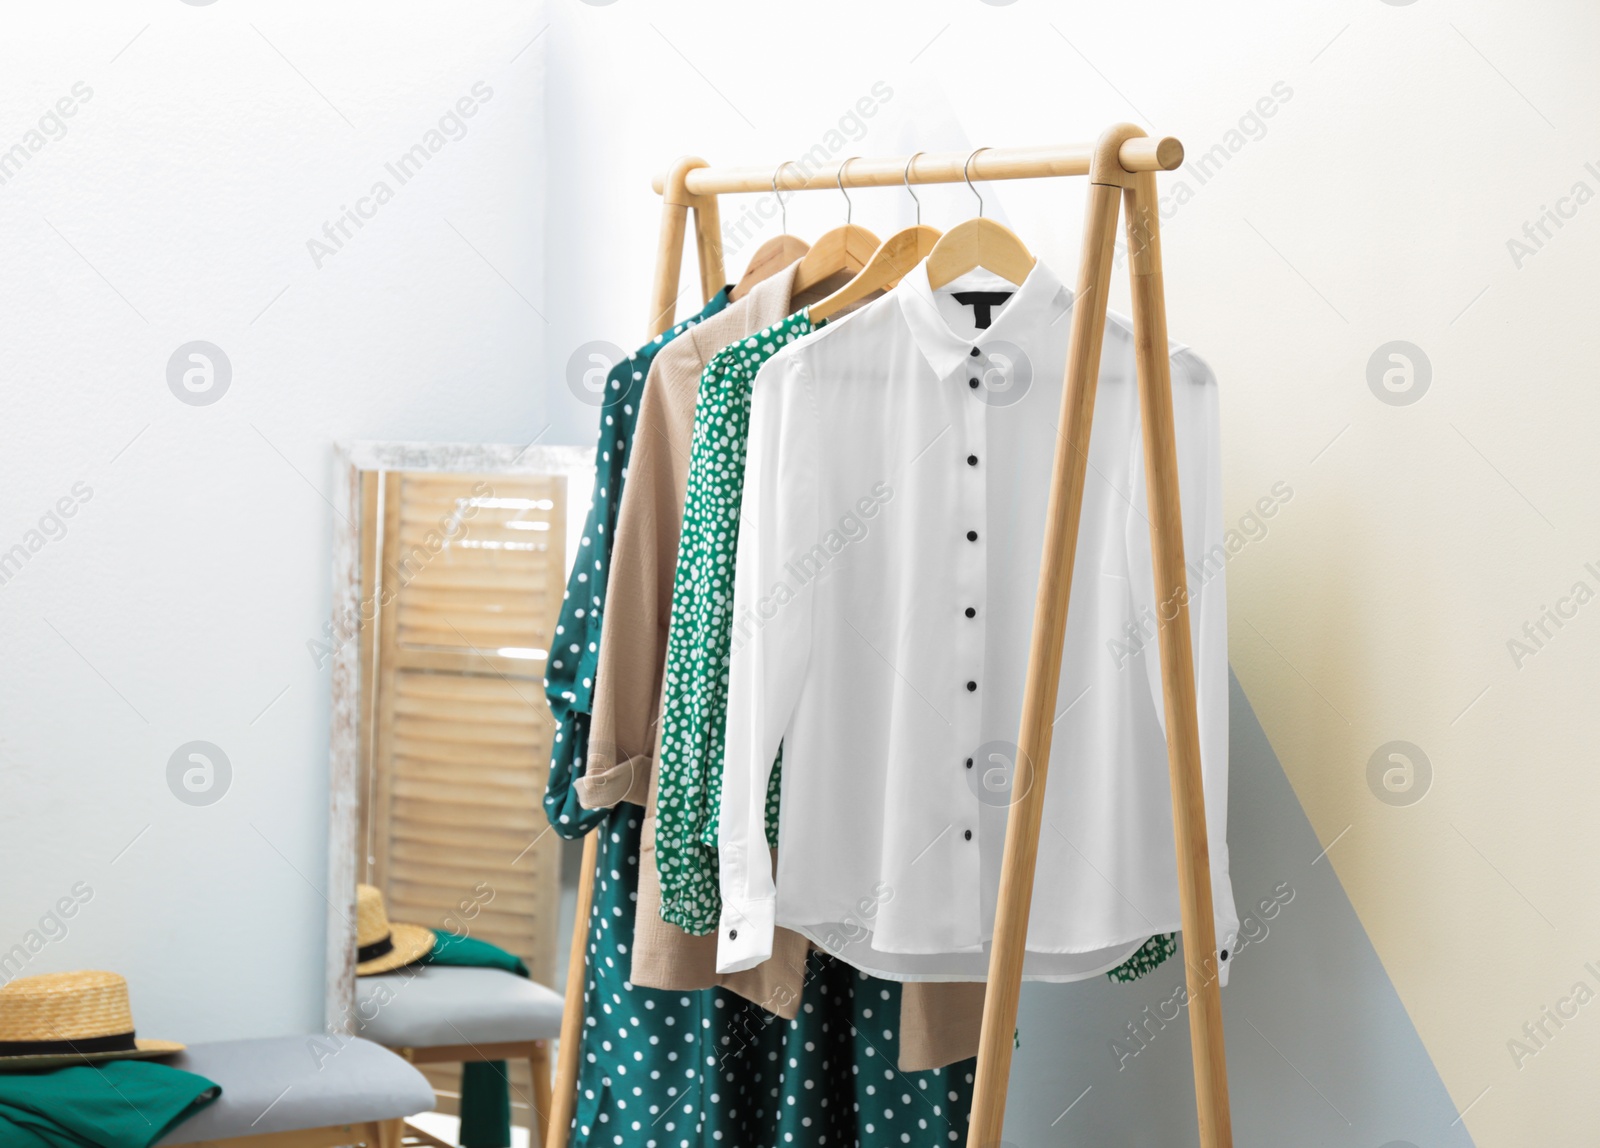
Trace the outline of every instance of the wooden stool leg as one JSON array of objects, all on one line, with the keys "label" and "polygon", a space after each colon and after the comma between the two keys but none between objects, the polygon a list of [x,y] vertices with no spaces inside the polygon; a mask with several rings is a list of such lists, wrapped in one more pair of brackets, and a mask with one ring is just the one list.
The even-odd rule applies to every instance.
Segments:
[{"label": "wooden stool leg", "polygon": [[403,1117],[390,1120],[369,1122],[365,1135],[369,1148],[401,1148],[403,1136],[404,1124]]},{"label": "wooden stool leg", "polygon": [[536,1130],[538,1148],[544,1148],[548,1143],[548,1135],[552,1104],[552,1083],[548,1041],[536,1041],[528,1060],[532,1078],[533,1099],[533,1114],[532,1127]]}]

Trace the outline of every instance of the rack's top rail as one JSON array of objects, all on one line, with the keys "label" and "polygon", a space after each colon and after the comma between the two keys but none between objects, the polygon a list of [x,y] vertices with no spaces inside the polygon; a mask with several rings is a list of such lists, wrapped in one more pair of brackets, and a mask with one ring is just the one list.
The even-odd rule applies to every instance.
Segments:
[{"label": "rack's top rail", "polygon": [[[685,191],[693,196],[772,191],[775,176],[779,190],[838,189],[841,163],[845,188],[900,186],[906,181],[909,157],[830,157],[820,165],[803,156],[787,163],[779,171],[778,166],[694,167],[685,174]],[[975,152],[925,152],[917,155],[909,170],[909,181],[914,184],[962,182],[965,172],[973,181],[1089,175],[1099,145],[1092,143],[1022,148],[988,148]],[[1183,161],[1183,146],[1176,138],[1139,136],[1122,140],[1117,154],[1122,167],[1129,173],[1176,169]],[[661,194],[669,175],[663,173],[654,176],[652,187]]]}]

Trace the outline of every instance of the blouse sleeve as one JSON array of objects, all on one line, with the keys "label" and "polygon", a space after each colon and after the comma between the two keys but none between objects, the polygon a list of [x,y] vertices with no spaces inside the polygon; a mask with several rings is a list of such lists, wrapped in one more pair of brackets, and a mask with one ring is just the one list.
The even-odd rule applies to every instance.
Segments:
[{"label": "blouse sleeve", "polygon": [[742,511],[744,519],[736,553],[733,608],[734,630],[730,659],[719,832],[720,886],[723,905],[718,934],[718,972],[732,973],[753,967],[770,957],[775,924],[775,888],[765,830],[766,792],[773,761],[797,703],[809,654],[814,587],[809,582],[794,590],[781,575],[786,561],[805,550],[817,535],[816,416],[800,360],[782,352],[761,368],[754,385]]},{"label": "blouse sleeve", "polygon": [[[1220,983],[1226,986],[1231,965],[1229,957],[1236,946],[1239,921],[1232,890],[1227,839],[1229,703],[1225,571],[1231,544],[1222,509],[1219,395],[1217,381],[1207,364],[1189,349],[1179,348],[1170,357],[1189,615],[1194,662],[1208,846],[1212,873],[1213,909],[1218,953],[1213,954]],[[1126,536],[1131,570],[1144,573],[1132,580],[1140,617],[1157,617],[1166,626],[1174,604],[1155,600],[1150,532],[1147,516],[1129,513]],[[1153,643],[1143,663],[1154,706],[1165,733],[1166,724],[1158,643]],[[1135,428],[1132,505],[1148,508],[1142,443]]]}]

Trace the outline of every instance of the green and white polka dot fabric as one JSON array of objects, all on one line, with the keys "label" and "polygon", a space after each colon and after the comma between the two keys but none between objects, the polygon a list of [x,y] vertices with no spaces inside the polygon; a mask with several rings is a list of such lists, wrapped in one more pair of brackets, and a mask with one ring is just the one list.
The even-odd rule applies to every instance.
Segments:
[{"label": "green and white polka dot fabric", "polygon": [[689,327],[723,310],[729,301],[726,287],[711,299],[700,312],[653,339],[614,366],[607,374],[600,414],[591,505],[571,571],[546,670],[545,690],[555,723],[552,760],[543,805],[552,828],[562,837],[578,838],[605,819],[607,811],[582,808],[573,783],[586,761],[599,644],[614,533],[644,384],[656,353]]},{"label": "green and white polka dot fabric", "polygon": [[[752,391],[757,372],[775,352],[814,330],[805,309],[756,334],[728,346],[710,360],[700,381],[667,649],[661,747],[658,762],[657,862],[660,878],[663,919],[697,935],[715,930],[721,912],[716,846],[733,611],[734,559],[738,541]],[[767,790],[767,838],[775,846],[782,753]]]},{"label": "green and white polka dot fabric", "polygon": [[723,989],[684,993],[635,987],[630,979],[642,811],[627,803],[616,806],[600,833],[594,904],[591,911],[577,1105],[569,1143],[575,1148],[853,1148],[894,1148],[965,1144],[975,1063],[971,1059],[940,1070],[906,1073],[897,1069],[901,985],[872,978],[817,950],[809,954],[798,1017],[788,1022]]}]

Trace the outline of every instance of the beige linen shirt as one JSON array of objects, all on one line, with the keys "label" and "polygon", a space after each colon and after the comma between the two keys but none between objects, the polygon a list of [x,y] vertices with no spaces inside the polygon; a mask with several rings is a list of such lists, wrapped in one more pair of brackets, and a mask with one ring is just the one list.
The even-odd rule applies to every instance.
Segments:
[{"label": "beige linen shirt", "polygon": [[755,285],[749,293],[702,323],[692,326],[656,353],[644,386],[617,522],[607,586],[607,606],[596,673],[587,765],[575,786],[585,808],[605,808],[624,801],[646,806],[653,772],[668,631],[700,376],[709,360],[726,346],[785,318],[797,263]]},{"label": "beige linen shirt", "polygon": [[[607,590],[607,618],[602,634],[586,771],[576,784],[580,801],[588,808],[609,807],[625,800],[645,807],[631,980],[640,986],[681,992],[722,986],[788,1020],[796,1016],[804,986],[807,940],[790,930],[778,929],[771,959],[752,969],[728,975],[716,974],[716,935],[694,936],[660,919],[660,880],[655,859],[655,770],[667,636],[700,377],[708,361],[725,346],[783,320],[793,309],[792,288],[797,265],[789,266],[716,315],[687,330],[657,353],[643,389],[628,476],[619,511]],[[982,983],[915,983],[902,989],[900,1065],[902,1072],[938,1067],[976,1055],[984,989]]]}]

